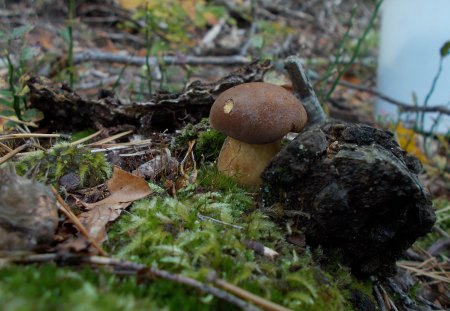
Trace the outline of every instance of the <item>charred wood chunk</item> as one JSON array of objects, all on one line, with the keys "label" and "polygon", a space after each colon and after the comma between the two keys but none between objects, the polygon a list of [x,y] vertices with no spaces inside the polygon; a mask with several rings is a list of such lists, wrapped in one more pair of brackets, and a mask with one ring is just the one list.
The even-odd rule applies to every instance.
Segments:
[{"label": "charred wood chunk", "polygon": [[358,274],[368,274],[388,275],[395,270],[395,260],[419,237],[430,231],[435,221],[435,215],[430,197],[421,184],[416,174],[422,169],[419,161],[401,149],[395,141],[392,134],[369,126],[332,121],[305,130],[277,155],[262,175],[263,183],[261,194],[263,209],[285,228],[288,223],[304,232],[308,244],[312,246],[320,245],[330,253],[340,250],[346,263]]}]

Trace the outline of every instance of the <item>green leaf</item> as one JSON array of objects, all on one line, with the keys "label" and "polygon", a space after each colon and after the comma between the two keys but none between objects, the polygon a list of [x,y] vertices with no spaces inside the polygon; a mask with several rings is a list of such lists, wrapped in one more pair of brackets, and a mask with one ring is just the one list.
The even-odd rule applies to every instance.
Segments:
[{"label": "green leaf", "polygon": [[0,116],[11,117],[16,115],[14,111],[12,110],[0,110]]},{"label": "green leaf", "polygon": [[251,45],[256,48],[259,49],[263,47],[264,43],[264,37],[261,35],[254,35],[251,39]]},{"label": "green leaf", "polygon": [[59,32],[60,35],[66,43],[70,42],[70,36],[68,27],[64,27],[66,28],[61,29]]},{"label": "green leaf", "polygon": [[22,60],[26,60],[27,61],[31,59],[38,54],[38,52],[36,48],[32,47],[25,47],[22,52],[21,57]]},{"label": "green leaf", "polygon": [[23,36],[34,28],[34,26],[30,25],[25,25],[13,29],[11,36],[11,39],[15,39],[22,38]]},{"label": "green leaf", "polygon": [[442,58],[445,57],[450,54],[450,40],[446,42],[443,45],[440,50],[440,54]]},{"label": "green leaf", "polygon": [[0,90],[0,95],[4,97],[9,97],[10,99],[13,95],[11,91],[7,90]]},{"label": "green leaf", "polygon": [[13,102],[12,98],[9,99],[5,98],[1,98],[0,96],[0,105],[3,105],[9,107],[13,107]]},{"label": "green leaf", "polygon": [[34,108],[33,108],[26,110],[23,114],[23,116],[22,116],[25,121],[34,122],[36,122],[41,120],[44,118],[44,114],[39,110]]},{"label": "green leaf", "polygon": [[25,85],[21,90],[16,93],[17,96],[21,97],[27,95],[30,91],[29,87],[27,86],[29,85]]}]

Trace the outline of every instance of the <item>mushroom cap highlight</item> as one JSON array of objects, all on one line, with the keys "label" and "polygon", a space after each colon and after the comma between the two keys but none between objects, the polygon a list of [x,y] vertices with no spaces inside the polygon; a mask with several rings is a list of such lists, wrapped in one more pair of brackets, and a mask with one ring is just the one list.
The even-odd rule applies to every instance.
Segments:
[{"label": "mushroom cap highlight", "polygon": [[305,109],[297,98],[291,93],[280,86],[262,82],[252,82],[238,85],[227,90],[219,95],[212,106],[209,117],[211,126],[217,130],[237,140],[252,144],[264,144],[271,143],[280,139],[289,132],[299,132],[307,124],[307,117]]}]

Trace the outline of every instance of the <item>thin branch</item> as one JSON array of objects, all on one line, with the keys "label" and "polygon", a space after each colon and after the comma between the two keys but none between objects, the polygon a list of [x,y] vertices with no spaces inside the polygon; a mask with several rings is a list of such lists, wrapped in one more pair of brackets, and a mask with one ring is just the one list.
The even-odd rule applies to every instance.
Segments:
[{"label": "thin branch", "polygon": [[366,92],[374,95],[381,99],[382,99],[394,105],[399,107],[403,112],[429,112],[440,113],[450,115],[450,109],[442,105],[430,106],[414,106],[397,100],[393,98],[379,92],[374,89],[360,85],[351,83],[344,81],[339,81],[339,85],[360,91]]},{"label": "thin branch", "polygon": [[14,156],[19,153],[23,150],[31,146],[32,145],[30,141],[28,141],[28,142],[21,146],[7,153],[7,154],[0,158],[0,165],[4,163]]},{"label": "thin branch", "polygon": [[229,283],[224,280],[220,279],[216,279],[212,282],[218,286],[233,294],[253,303],[268,311],[290,311],[290,309],[284,307],[253,294],[239,287]]},{"label": "thin branch", "polygon": [[107,254],[94,238],[90,235],[88,231],[80,221],[73,213],[70,208],[64,201],[53,186],[50,186],[51,190],[60,205],[60,209],[74,224],[77,228],[87,239],[102,256],[106,256]]},{"label": "thin branch", "polygon": [[12,134],[4,135],[0,137],[0,141],[12,139],[16,139],[39,138],[62,138],[67,139],[68,137],[67,135],[61,134],[50,134],[30,133],[14,133],[16,134]]},{"label": "thin branch", "polygon": [[[251,62],[250,58],[241,55],[221,56],[207,56],[178,55],[174,56],[163,56],[161,59],[162,63],[169,65],[220,65],[224,66],[245,65],[249,64]],[[85,51],[74,54],[74,64],[79,64],[84,62],[93,61],[111,62],[138,65],[146,65],[146,57],[135,56],[127,54],[122,54],[112,53],[96,50],[87,50]],[[156,57],[148,57],[148,64],[151,66],[155,66],[159,65],[158,58]]]},{"label": "thin branch", "polygon": [[4,262],[9,263],[25,264],[34,263],[55,262],[62,265],[73,265],[86,264],[100,266],[112,267],[115,272],[129,271],[148,279],[159,278],[168,280],[200,290],[201,292],[213,295],[218,298],[226,301],[246,311],[258,311],[259,309],[248,302],[241,299],[232,294],[213,286],[208,285],[191,278],[169,272],[165,270],[150,267],[145,265],[119,259],[109,257],[97,256],[86,256],[68,253],[65,254],[51,253],[39,254],[2,258]]}]

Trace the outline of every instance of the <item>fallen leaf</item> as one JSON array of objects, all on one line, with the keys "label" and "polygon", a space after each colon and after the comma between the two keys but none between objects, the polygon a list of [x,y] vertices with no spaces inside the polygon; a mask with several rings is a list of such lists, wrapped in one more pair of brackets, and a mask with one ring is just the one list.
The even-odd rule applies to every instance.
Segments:
[{"label": "fallen leaf", "polygon": [[400,121],[395,130],[400,147],[417,158],[424,164],[428,163],[427,157],[423,151],[421,147],[419,136],[413,129],[405,127]]},{"label": "fallen leaf", "polygon": [[[89,210],[78,215],[78,217],[89,233],[92,238],[99,243],[103,242],[106,238],[106,225],[119,217],[123,210],[127,208],[132,202],[145,197],[151,194],[151,190],[147,183],[143,178],[135,176],[124,171],[119,168],[115,167],[112,178],[107,182],[108,191],[112,194],[104,199],[95,203],[89,203],[81,202],[84,207]],[[81,239],[86,240],[82,236],[71,242],[77,244],[77,240]]]}]

